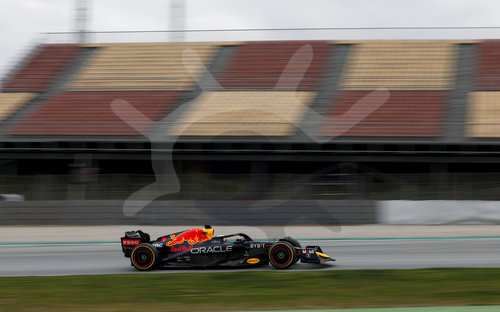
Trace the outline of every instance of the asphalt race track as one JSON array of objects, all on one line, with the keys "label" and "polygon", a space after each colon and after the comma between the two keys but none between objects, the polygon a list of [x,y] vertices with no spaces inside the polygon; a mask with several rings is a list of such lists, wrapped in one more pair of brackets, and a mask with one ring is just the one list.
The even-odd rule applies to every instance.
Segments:
[{"label": "asphalt race track", "polygon": [[[290,270],[306,270],[317,269],[336,270],[359,269],[400,269],[446,267],[500,267],[500,239],[480,238],[472,239],[432,239],[342,240],[300,241],[304,245],[320,245],[325,253],[337,259],[329,265],[321,265],[297,264]],[[64,275],[110,274],[139,273],[130,266],[129,260],[122,256],[120,244],[101,244],[23,245],[0,245],[0,276],[41,276]],[[183,272],[187,270],[158,270],[153,272],[158,273]],[[203,272],[208,270],[198,270],[190,270],[190,272]],[[260,270],[275,270],[270,266]]]}]

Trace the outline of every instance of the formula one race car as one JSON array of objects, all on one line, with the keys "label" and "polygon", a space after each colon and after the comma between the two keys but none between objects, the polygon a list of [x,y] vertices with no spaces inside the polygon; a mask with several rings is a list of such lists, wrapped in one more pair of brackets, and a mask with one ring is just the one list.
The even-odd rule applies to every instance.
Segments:
[{"label": "formula one race car", "polygon": [[214,236],[214,230],[208,225],[203,229],[192,229],[163,236],[151,242],[150,235],[139,230],[126,232],[121,239],[122,250],[125,257],[130,258],[132,266],[141,271],[157,268],[182,267],[251,267],[271,264],[276,269],[287,269],[299,260],[303,263],[315,263],[320,264],[335,260],[324,254],[319,246],[309,246],[302,248],[299,242],[289,237],[284,238],[277,241],[255,241],[243,233],[219,236]]}]

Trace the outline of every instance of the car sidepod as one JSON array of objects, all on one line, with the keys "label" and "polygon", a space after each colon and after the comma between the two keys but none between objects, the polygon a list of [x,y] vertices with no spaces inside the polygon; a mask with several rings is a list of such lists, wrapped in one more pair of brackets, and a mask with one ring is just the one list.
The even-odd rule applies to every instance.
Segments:
[{"label": "car sidepod", "polygon": [[211,239],[193,244],[186,240],[175,244],[168,244],[169,240],[162,237],[151,244],[158,250],[159,256],[159,266],[164,268],[183,267],[242,267],[255,266],[267,264],[267,257],[264,243],[254,242],[232,242],[228,241],[223,238],[215,237]]}]

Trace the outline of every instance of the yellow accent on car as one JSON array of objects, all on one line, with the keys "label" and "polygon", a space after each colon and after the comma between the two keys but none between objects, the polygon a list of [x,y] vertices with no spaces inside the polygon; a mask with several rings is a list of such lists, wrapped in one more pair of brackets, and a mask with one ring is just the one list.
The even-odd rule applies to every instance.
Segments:
[{"label": "yellow accent on car", "polygon": [[203,229],[203,232],[205,232],[208,238],[211,239],[212,239],[212,238],[214,234],[214,229]]},{"label": "yellow accent on car", "polygon": [[248,260],[247,258],[247,263],[252,264],[256,264],[260,262],[260,259],[258,258],[249,258]]},{"label": "yellow accent on car", "polygon": [[325,254],[318,252],[316,252],[317,255],[321,257],[329,258],[329,256]]}]

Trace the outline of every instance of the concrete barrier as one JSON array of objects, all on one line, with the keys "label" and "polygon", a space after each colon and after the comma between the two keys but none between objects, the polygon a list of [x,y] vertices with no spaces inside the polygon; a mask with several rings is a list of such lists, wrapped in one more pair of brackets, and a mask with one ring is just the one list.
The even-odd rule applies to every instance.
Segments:
[{"label": "concrete barrier", "polygon": [[0,225],[125,225],[129,224],[160,225],[179,225],[202,224],[233,225],[307,225],[374,224],[376,220],[376,205],[374,201],[329,201],[295,200],[284,201],[272,200],[255,202],[251,201],[179,201],[154,201],[134,216],[126,217],[122,212],[123,201],[42,201],[0,202]]},{"label": "concrete barrier", "polygon": [[154,201],[133,217],[126,217],[122,212],[123,201],[14,201],[0,202],[0,225],[168,225],[174,226],[179,225],[206,224],[248,226],[271,225],[317,225],[378,224],[500,224],[500,201],[453,201],[439,200],[417,201],[402,200],[386,201],[360,201],[352,200],[330,201],[297,200],[281,201],[276,200],[258,201]]},{"label": "concrete barrier", "polygon": [[461,201],[445,200],[411,201],[407,200],[396,200],[392,201],[379,201],[377,204],[377,223],[380,224],[500,224],[500,202],[496,201],[473,201],[465,200]]}]

